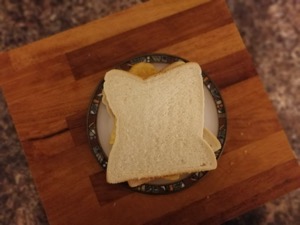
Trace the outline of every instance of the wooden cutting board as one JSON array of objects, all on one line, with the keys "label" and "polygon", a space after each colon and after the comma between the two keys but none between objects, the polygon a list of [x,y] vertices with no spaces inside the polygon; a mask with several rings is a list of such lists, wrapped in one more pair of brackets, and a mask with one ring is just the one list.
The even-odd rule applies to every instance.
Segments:
[{"label": "wooden cutting board", "polygon": [[[216,224],[226,221],[296,188],[300,187],[300,169],[277,117],[257,74],[225,4],[223,0],[191,0],[187,1],[175,0],[153,0],[126,10],[11,51],[0,54],[0,85],[5,95],[10,113],[13,119],[39,193],[49,221],[51,225],[76,224]],[[228,120],[228,132],[224,152],[219,161],[217,170],[211,172],[195,185],[184,191],[168,195],[153,196],[133,192],[119,185],[108,185],[105,181],[105,174],[97,162],[88,144],[86,132],[86,116],[89,102],[96,86],[103,78],[105,71],[134,56],[151,52],[167,53],[198,62],[220,89],[226,105]]]}]

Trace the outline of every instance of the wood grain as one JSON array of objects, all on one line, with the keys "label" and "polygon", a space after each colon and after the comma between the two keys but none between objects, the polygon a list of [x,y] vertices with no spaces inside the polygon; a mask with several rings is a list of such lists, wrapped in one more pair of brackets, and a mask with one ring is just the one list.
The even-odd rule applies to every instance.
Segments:
[{"label": "wood grain", "polygon": [[[174,194],[162,196],[154,196],[142,195],[138,193],[134,193],[105,205],[102,207],[103,213],[102,218],[108,221],[111,218],[118,217],[120,225],[126,221],[132,224],[141,224],[145,223],[152,218],[159,218],[164,215],[173,212],[179,212],[190,205],[202,199],[207,199],[221,191],[230,189],[229,186],[234,190],[240,190],[236,187],[241,183],[245,182],[252,177],[258,177],[258,183],[262,183],[259,178],[263,172],[279,167],[283,164],[292,160],[295,162],[291,164],[296,166],[296,161],[292,153],[282,156],[281,152],[283,147],[287,144],[287,140],[281,131],[268,137],[264,140],[258,141],[231,152],[223,156],[219,162],[217,170],[210,173],[200,182],[186,191]],[[274,180],[270,175],[270,183],[267,182],[260,184],[260,191],[266,191],[271,189]],[[213,204],[209,211],[210,213],[214,214],[215,208],[223,204],[222,201],[226,201],[226,190],[222,199],[219,198],[217,204]],[[245,198],[253,199],[257,192],[250,191],[247,195],[239,197],[243,199],[240,203],[244,202]],[[299,185],[299,181],[294,176],[291,186],[295,185]],[[194,218],[191,216],[185,219],[189,221],[185,224],[193,223]],[[133,207],[125,211],[123,210],[133,202],[136,204]],[[260,146],[264,149],[271,149],[261,154],[261,149],[256,146]],[[284,177],[278,176],[276,181],[281,183]],[[206,206],[202,204],[198,204],[199,209]],[[198,217],[203,218],[206,216],[199,213]],[[174,224],[181,224],[176,222],[178,221],[170,219]],[[248,207],[251,205],[251,201],[250,200]],[[147,213],[148,210],[152,213]]]},{"label": "wood grain", "polygon": [[[184,2],[180,0],[153,0],[129,9],[104,18],[100,20],[95,20],[84,25],[79,29],[75,28],[55,35],[52,37],[43,39],[32,44],[30,44],[9,52],[13,68],[18,71],[22,70],[28,66],[40,63],[70,51],[76,50],[99,41],[130,30],[138,27],[175,14],[178,12],[192,8],[198,5],[204,4],[212,0],[191,0]],[[85,35],[87,34],[93,34],[91,35]]]},{"label": "wood grain", "polygon": [[[120,63],[127,57],[128,58],[135,56],[138,51],[140,55],[142,53],[153,52],[162,47],[172,45],[183,40],[188,39],[200,33],[205,33],[211,30],[227,24],[231,22],[231,18],[220,1],[212,1],[212,2],[202,5],[196,7],[179,13],[139,27],[104,40],[77,50],[70,52],[66,54],[76,79],[79,79],[83,77],[105,69],[111,68]],[[222,19],[223,20],[215,20],[216,14],[212,13],[217,10]],[[198,17],[203,21],[196,26],[195,27],[193,22]],[[184,25],[185,29],[181,29]]]},{"label": "wood grain", "polygon": [[202,68],[206,73],[210,74],[211,79],[215,81],[219,88],[223,88],[228,86],[239,82],[251,77],[256,76],[256,72],[253,65],[251,58],[245,49],[240,51],[236,51],[235,53],[231,54],[219,59],[210,62],[206,64],[203,64]]},{"label": "wood grain", "polygon": [[[187,1],[173,0],[153,0],[127,10],[53,36],[14,50],[0,54],[0,86],[3,91],[39,193],[51,225],[73,224],[219,224],[300,186],[300,169],[272,106],[255,70],[251,59],[240,37],[223,0],[191,0]],[[200,64],[220,90],[226,106],[228,129],[224,152],[218,163],[218,168],[211,172],[189,189],[174,194],[157,196],[135,193],[122,185],[108,185],[105,180],[105,173],[98,164],[89,146],[86,131],[86,113],[92,95],[97,85],[103,78],[106,71],[119,63],[144,52],[158,52],[177,55]]]},{"label": "wood grain", "polygon": [[229,99],[224,103],[227,111],[228,127],[228,133],[226,142],[227,148],[227,152],[232,151],[246,144],[263,138],[273,133],[281,130],[282,128],[278,122],[276,113],[269,113],[273,111],[273,107],[266,94],[260,81],[259,77],[256,76],[251,78],[230,86],[222,90],[222,95],[224,99]]},{"label": "wood grain", "polygon": [[[162,224],[220,224],[225,220],[231,219],[238,210],[241,214],[245,209],[249,208],[249,205],[254,203],[258,205],[263,204],[267,199],[264,197],[269,194],[270,190],[266,190],[265,192],[260,192],[266,184],[268,185],[274,181],[273,178],[277,173],[283,173],[292,178],[285,179],[279,178],[278,183],[277,190],[279,193],[274,193],[274,196],[285,193],[279,190],[281,186],[292,186],[300,184],[297,173],[289,172],[297,163],[294,159],[279,166],[252,177],[236,185],[225,188],[221,191],[208,196],[185,207],[167,214],[160,218],[154,219],[144,224],[148,225],[153,224],[157,225]],[[231,204],[234,202],[237,205],[232,209]],[[220,215],[219,217],[214,216],[216,213]],[[253,192],[255,192],[256,196],[253,196]]]},{"label": "wood grain", "polygon": [[[160,52],[172,54],[175,52],[182,57],[187,59],[191,61],[196,61],[203,65],[214,61],[235,53],[246,49],[240,37],[236,35],[238,31],[237,30],[234,24],[230,23],[219,27],[207,32],[198,34],[189,39],[185,38],[185,40],[166,47],[161,48],[156,52]],[[227,44],[229,43],[236,43],[232,46]],[[210,46],[214,46],[213,48]]]}]

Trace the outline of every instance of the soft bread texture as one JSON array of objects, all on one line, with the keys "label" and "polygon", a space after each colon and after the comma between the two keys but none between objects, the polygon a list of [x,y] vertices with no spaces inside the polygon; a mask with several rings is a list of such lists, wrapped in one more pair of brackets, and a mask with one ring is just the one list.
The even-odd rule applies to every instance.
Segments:
[{"label": "soft bread texture", "polygon": [[[207,129],[205,127],[203,130],[203,138],[205,142],[207,142],[214,152],[220,149],[221,147],[221,145],[217,138]],[[156,180],[153,178],[145,178],[141,179],[128,180],[128,185],[131,187],[136,187],[145,183],[152,182],[150,181]],[[115,125],[115,117],[112,112],[106,99],[105,93],[103,90],[102,95],[102,102],[106,107],[107,111],[111,117]],[[155,178],[158,179],[165,179],[170,181],[174,181],[179,179],[180,175],[178,174],[174,175],[171,175],[163,177]],[[115,126],[114,124],[113,129],[110,139],[110,143],[113,144],[115,139],[115,130],[116,132]]]},{"label": "soft bread texture", "polygon": [[102,92],[102,102],[106,107],[106,109],[109,115],[113,121],[113,126],[109,141],[109,144],[114,144],[116,132],[116,120],[114,115],[113,112],[112,112],[108,102],[107,103],[106,96],[104,90]]},{"label": "soft bread texture", "polygon": [[[203,130],[203,138],[206,143],[211,147],[214,152],[218,151],[221,147],[221,145],[219,141],[214,134],[211,133],[211,131],[204,127]],[[115,134],[116,130],[115,123],[115,117],[112,112],[110,108],[109,104],[106,99],[105,93],[103,90],[102,95],[102,102],[106,107],[108,113],[112,119],[114,124],[112,133],[110,139],[110,144],[113,144],[115,139]]]},{"label": "soft bread texture", "polygon": [[221,150],[221,144],[217,138],[212,132],[211,134],[211,131],[205,128],[204,127],[203,134],[203,138],[215,152],[219,150],[220,148]]},{"label": "soft bread texture", "polygon": [[201,70],[198,64],[194,63],[188,63],[144,80],[127,72],[120,70],[111,70],[105,75],[104,91],[111,110],[116,119],[116,138],[111,150],[108,161],[107,174],[107,181],[110,183],[117,183],[135,179],[163,177],[172,174],[176,174],[189,173],[204,170],[210,170],[215,169],[217,165],[214,153],[210,147],[203,139],[203,122],[204,114],[203,85],[201,76],[199,76]]},{"label": "soft bread texture", "polygon": [[[221,145],[219,141],[214,134],[210,133],[212,132],[210,131],[204,127],[203,132],[203,139],[210,145],[213,150],[214,151],[218,151],[221,147]],[[177,61],[167,66],[163,69],[162,68],[161,72],[165,72],[171,69],[173,69],[178,66],[185,64],[185,62],[183,61]]]},{"label": "soft bread texture", "polygon": [[[203,138],[205,142],[207,142],[214,152],[220,149],[221,147],[221,145],[217,138],[207,129],[205,127],[203,130]],[[131,187],[135,187],[152,181],[156,179],[154,178],[144,178],[140,179],[129,180],[127,184]],[[102,95],[102,103],[106,106],[107,110],[107,111],[113,120],[113,121],[115,125],[115,117],[112,112],[106,99],[105,93],[103,90]],[[171,175],[163,177],[155,178],[158,179],[165,179],[170,181],[174,180],[174,181],[179,179],[180,175],[178,174],[174,175]],[[114,124],[113,129],[112,134],[110,138],[110,143],[113,144],[115,139],[115,126]]]},{"label": "soft bread texture", "polygon": [[[208,130],[204,127],[203,134],[204,141],[206,141],[214,151],[220,150],[221,146],[221,145],[217,138]],[[150,182],[154,180],[156,180],[152,178],[145,178],[141,179],[129,180],[128,183],[130,187],[135,187],[141,185],[141,184]],[[165,72],[176,67],[184,64],[186,62],[181,61],[177,61],[169,65],[163,69],[162,68],[161,72]],[[109,114],[112,118],[115,124],[115,118],[112,112],[107,101],[106,100],[105,93],[103,90],[102,95],[103,95],[102,100],[103,104],[105,104],[108,112]],[[173,175],[169,176],[161,177],[162,179],[171,180],[178,180],[180,176],[180,175],[176,174],[178,175]],[[112,144],[114,143],[115,135],[115,125],[110,139],[110,143]]]}]

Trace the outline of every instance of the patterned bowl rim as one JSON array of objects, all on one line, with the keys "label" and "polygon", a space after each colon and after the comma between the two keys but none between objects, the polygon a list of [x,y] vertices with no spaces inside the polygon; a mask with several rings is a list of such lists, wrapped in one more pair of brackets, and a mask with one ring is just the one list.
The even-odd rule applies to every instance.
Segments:
[{"label": "patterned bowl rim", "polygon": [[[102,147],[98,136],[97,125],[97,119],[98,111],[102,98],[102,93],[104,80],[101,80],[97,86],[90,102],[87,115],[87,133],[90,147],[98,162],[105,171],[107,167],[107,161],[108,159]],[[209,171],[202,171],[189,174],[188,176],[180,180],[165,184],[160,185],[147,183],[136,187],[130,187],[126,185],[129,188],[135,191],[148,194],[167,194],[177,192],[186,189],[194,184],[206,175]],[[216,106],[218,117],[218,124],[219,124],[217,137],[221,144],[221,149],[215,152],[216,159],[219,159],[224,149],[226,139],[227,127],[227,119],[225,105],[222,97],[217,87],[205,72],[202,71],[203,83],[206,86],[214,101]],[[188,62],[188,60],[173,55],[161,53],[151,53],[134,57],[116,66],[115,68],[125,70],[129,70],[132,65],[141,62],[170,64],[177,61],[181,61]]]}]

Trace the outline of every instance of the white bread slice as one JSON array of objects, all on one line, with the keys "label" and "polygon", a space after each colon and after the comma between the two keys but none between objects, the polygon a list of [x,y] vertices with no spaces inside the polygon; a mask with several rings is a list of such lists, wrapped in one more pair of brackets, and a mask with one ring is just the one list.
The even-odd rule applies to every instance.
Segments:
[{"label": "white bread slice", "polygon": [[213,150],[214,152],[218,151],[221,147],[221,144],[217,138],[212,132],[211,134],[211,131],[205,128],[204,127],[203,134],[203,138],[209,145]]},{"label": "white bread slice", "polygon": [[[221,145],[217,138],[208,130],[205,127],[203,131],[203,135],[204,141],[205,141],[210,145],[214,152],[221,148]],[[130,187],[135,187],[140,185],[144,183],[147,183],[153,180],[153,178],[142,178],[144,179],[129,180],[128,183]],[[178,61],[169,65],[160,71],[161,72],[165,72],[178,66],[185,64],[186,63],[182,61]],[[102,102],[106,105],[108,113],[113,118],[111,119],[115,120],[113,113],[112,113],[108,103],[106,99],[104,91],[102,93],[103,95]],[[164,177],[160,177],[163,179],[170,180],[178,180],[180,176],[180,175],[176,174],[178,175],[173,175]],[[110,143],[114,143],[115,133],[115,129],[114,129],[111,136]]]},{"label": "white bread slice", "polygon": [[[210,131],[204,127],[203,134],[203,139],[210,145],[214,152],[220,149],[221,147],[221,145],[219,141],[214,134],[210,133],[212,132]],[[174,68],[182,65],[186,63],[183,61],[177,61],[167,66],[163,69],[162,68],[161,72],[164,72]]]},{"label": "white bread slice", "polygon": [[122,182],[134,179],[151,178],[166,176],[172,174],[178,174],[194,172],[204,170],[211,170],[216,168],[216,158],[210,146],[202,140],[203,134],[203,111],[204,107],[203,94],[203,85],[201,76],[199,76],[201,70],[198,64],[194,63],[187,63],[184,65],[180,66],[158,75],[144,80],[127,72],[119,70],[112,70],[107,73],[105,77],[104,89],[107,101],[112,111],[116,118],[116,139],[111,151],[108,162],[107,175],[107,182],[114,183]]},{"label": "white bread slice", "polygon": [[[208,130],[205,128],[204,127],[203,133],[203,137],[204,141],[208,143],[215,152],[221,148],[221,145],[217,138]],[[128,185],[131,187],[136,187],[145,183],[147,183],[154,180],[153,178],[142,178],[144,179],[140,179],[130,180],[128,181]],[[109,114],[114,122],[115,123],[115,118],[111,110],[107,101],[106,100],[105,92],[103,90],[102,95],[102,101],[103,103],[106,107]],[[180,175],[178,174],[169,176],[164,177],[160,177],[163,179],[170,180],[170,181],[174,180],[174,181],[179,179]],[[112,134],[110,138],[110,143],[114,144],[115,134],[115,126],[114,124]]]},{"label": "white bread slice", "polygon": [[[217,138],[211,131],[204,127],[203,130],[203,138],[206,143],[211,147],[214,152],[218,151],[221,147],[221,145],[218,139]],[[102,102],[106,107],[108,113],[112,119],[115,124],[115,117],[112,112],[106,99],[105,93],[103,90],[102,95]],[[115,134],[112,133],[115,132],[115,126],[114,124],[114,128],[112,132],[110,143],[114,144]],[[177,174],[176,176],[178,176]]]}]

